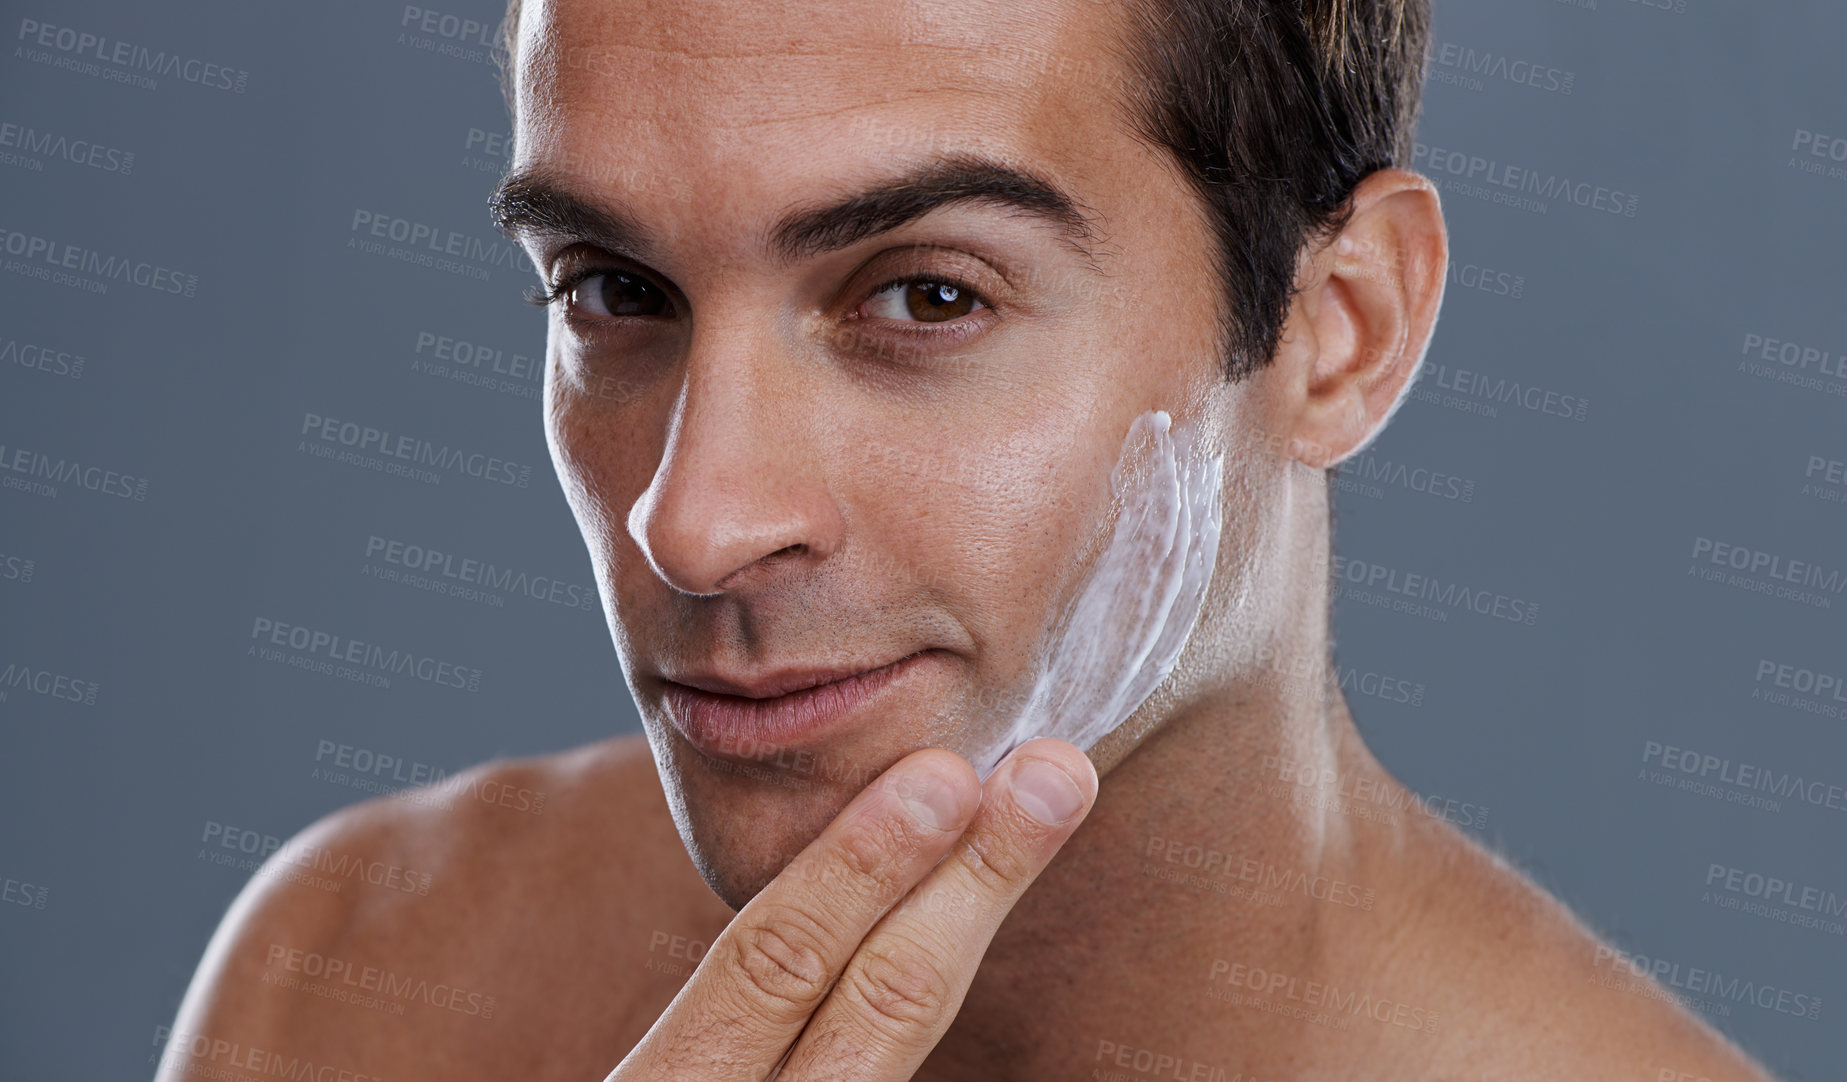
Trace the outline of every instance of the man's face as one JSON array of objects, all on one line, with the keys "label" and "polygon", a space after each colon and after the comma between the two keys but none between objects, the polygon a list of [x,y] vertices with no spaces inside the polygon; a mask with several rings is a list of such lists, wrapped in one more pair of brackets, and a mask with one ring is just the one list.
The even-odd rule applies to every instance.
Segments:
[{"label": "man's face", "polygon": [[[1010,0],[945,7],[899,0],[777,3],[529,1],[522,18],[515,169],[625,222],[626,242],[538,232],[526,242],[548,284],[589,273],[551,312],[545,416],[553,459],[594,560],[615,640],[682,833],[707,880],[734,907],[759,890],[873,775],[927,744],[970,754],[1008,721],[1034,676],[1034,650],[1108,538],[1111,471],[1133,419],[1152,408],[1204,426],[1225,447],[1248,425],[1246,392],[1220,383],[1214,319],[1218,289],[1203,211],[1165,158],[1127,133],[1119,96],[1118,5],[1074,0]],[[883,668],[893,669],[785,699],[762,698],[783,683]],[[1087,239],[1059,223],[1052,191],[1072,198],[1092,227]],[[1224,550],[1240,546],[1240,504],[1227,502]],[[1016,171],[1048,187],[1000,186],[989,165]],[[987,191],[983,199],[944,198],[944,189]],[[1239,485],[1234,449],[1226,487]]]}]

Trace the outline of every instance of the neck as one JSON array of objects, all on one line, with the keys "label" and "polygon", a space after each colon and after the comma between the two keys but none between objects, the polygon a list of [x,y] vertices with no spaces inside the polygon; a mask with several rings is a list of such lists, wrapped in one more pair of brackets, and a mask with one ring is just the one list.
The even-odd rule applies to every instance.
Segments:
[{"label": "neck", "polygon": [[[1200,1077],[1283,1076],[1310,1027],[1289,1016],[1238,1006],[1208,995],[1235,992],[1228,968],[1241,963],[1316,981],[1362,974],[1361,953],[1378,942],[1368,890],[1380,891],[1402,828],[1354,820],[1350,801],[1355,784],[1382,794],[1402,791],[1364,748],[1338,689],[1330,684],[1324,644],[1307,642],[1287,666],[1250,666],[1235,680],[1169,712],[1151,735],[1104,774],[1093,811],[1000,927],[955,1022],[918,1077],[1148,1077],[1148,1062],[1168,1065],[1158,1077],[1188,1077],[1193,1064],[1204,1064]],[[1155,1056],[1136,1071],[1116,1066],[1121,1048]],[[1337,1036],[1323,1029],[1309,1041]]]}]

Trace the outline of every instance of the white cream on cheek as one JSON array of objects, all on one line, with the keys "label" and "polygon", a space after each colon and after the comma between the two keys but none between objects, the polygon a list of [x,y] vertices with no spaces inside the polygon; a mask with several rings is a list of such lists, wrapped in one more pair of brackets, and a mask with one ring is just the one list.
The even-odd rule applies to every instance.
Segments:
[{"label": "white cream on cheek", "polygon": [[1224,455],[1206,452],[1200,432],[1191,426],[1175,427],[1166,411],[1148,411],[1132,422],[1111,478],[1112,493],[1119,510],[1111,540],[1073,601],[1049,624],[1034,659],[1038,674],[1011,723],[971,760],[983,779],[1020,743],[1042,735],[1066,740],[1086,750],[1125,722],[1173,669],[1201,610],[1216,560],[1222,522],[1219,498]]}]

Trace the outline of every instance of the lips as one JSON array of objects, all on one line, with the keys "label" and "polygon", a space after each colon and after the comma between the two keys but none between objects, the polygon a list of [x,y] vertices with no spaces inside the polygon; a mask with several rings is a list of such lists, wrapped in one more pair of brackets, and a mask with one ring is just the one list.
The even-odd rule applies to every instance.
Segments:
[{"label": "lips", "polygon": [[748,678],[714,674],[683,674],[663,681],[662,696],[672,723],[702,752],[728,758],[758,758],[768,745],[779,746],[813,742],[861,717],[893,686],[927,665],[932,652],[920,651],[879,667],[860,671],[838,668],[791,668]]}]

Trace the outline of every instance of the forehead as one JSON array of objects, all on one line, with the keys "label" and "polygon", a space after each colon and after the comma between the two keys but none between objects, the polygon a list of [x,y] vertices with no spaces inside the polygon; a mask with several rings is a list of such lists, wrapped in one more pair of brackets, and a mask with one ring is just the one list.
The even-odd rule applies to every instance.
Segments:
[{"label": "forehead", "polygon": [[973,0],[953,5],[896,0],[656,0],[619,4],[603,0],[526,0],[520,19],[515,168],[539,168],[601,187],[705,201],[834,186],[889,165],[964,150],[1033,165],[1082,189],[1116,152],[1133,152],[1119,109],[1125,70],[1118,57],[1123,5],[1092,0]]}]

